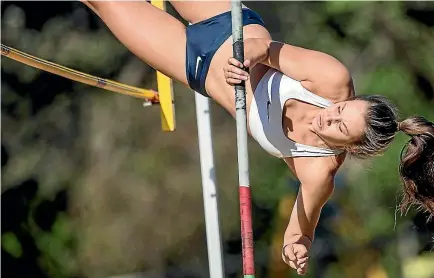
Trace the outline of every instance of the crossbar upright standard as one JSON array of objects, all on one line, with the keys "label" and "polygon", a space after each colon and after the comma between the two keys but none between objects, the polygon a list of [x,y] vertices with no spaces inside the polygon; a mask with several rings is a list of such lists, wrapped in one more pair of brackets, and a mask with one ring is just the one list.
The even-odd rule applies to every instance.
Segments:
[{"label": "crossbar upright standard", "polygon": [[[248,149],[247,142],[247,133],[246,98],[245,83],[243,82],[235,87],[236,124],[237,134],[238,164],[240,213],[242,248],[243,272],[244,278],[253,278],[255,275],[254,260],[254,247],[252,223],[251,204],[251,194],[249,176]],[[232,0],[231,9],[232,25],[233,47],[234,58],[243,63],[244,63],[244,54],[242,14],[242,4],[240,0]]]},{"label": "crossbar upright standard", "polygon": [[196,110],[200,157],[203,195],[205,222],[209,269],[209,278],[224,278],[224,267],[221,240],[218,203],[214,160],[213,149],[210,108],[209,99],[208,98],[196,92],[195,93]]}]

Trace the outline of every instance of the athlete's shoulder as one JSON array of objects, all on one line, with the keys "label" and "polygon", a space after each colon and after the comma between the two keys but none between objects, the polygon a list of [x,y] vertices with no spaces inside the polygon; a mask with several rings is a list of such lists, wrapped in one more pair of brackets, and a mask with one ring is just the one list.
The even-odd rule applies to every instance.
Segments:
[{"label": "athlete's shoulder", "polygon": [[337,172],[344,162],[346,157],[346,152],[336,156],[316,157],[305,157],[285,158],[283,159],[296,176],[300,181],[304,181],[314,179],[319,180],[317,181],[333,178]]}]

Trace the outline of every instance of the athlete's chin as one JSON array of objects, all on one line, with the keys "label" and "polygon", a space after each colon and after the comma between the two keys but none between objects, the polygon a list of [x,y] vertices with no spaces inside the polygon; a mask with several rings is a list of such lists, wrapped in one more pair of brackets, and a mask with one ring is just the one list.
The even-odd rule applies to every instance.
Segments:
[{"label": "athlete's chin", "polygon": [[312,125],[312,129],[317,135],[321,136],[323,133],[322,129],[320,128],[318,124],[314,123]]},{"label": "athlete's chin", "polygon": [[319,132],[317,134],[324,142],[325,143],[329,145],[329,144],[333,144],[335,142],[334,137],[329,134],[323,130],[319,130]]},{"label": "athlete's chin", "polygon": [[316,118],[315,117],[312,121],[311,126],[310,124],[310,128],[313,132],[317,133],[320,132],[320,127],[318,126]]},{"label": "athlete's chin", "polygon": [[337,138],[334,137],[329,134],[328,135],[324,134],[321,136],[320,134],[321,139],[323,140],[325,144],[331,148],[338,149],[343,148],[346,144]]}]

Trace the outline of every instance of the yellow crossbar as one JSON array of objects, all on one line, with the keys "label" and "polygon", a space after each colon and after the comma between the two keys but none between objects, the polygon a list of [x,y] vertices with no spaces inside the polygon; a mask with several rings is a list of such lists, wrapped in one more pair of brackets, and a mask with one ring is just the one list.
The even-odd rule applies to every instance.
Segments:
[{"label": "yellow crossbar", "polygon": [[154,103],[158,103],[159,95],[154,91],[140,88],[127,85],[110,80],[94,76],[62,66],[28,54],[12,48],[5,45],[1,44],[1,55],[2,55],[17,61],[42,70],[67,78],[79,82],[114,92],[138,98],[145,99]]}]

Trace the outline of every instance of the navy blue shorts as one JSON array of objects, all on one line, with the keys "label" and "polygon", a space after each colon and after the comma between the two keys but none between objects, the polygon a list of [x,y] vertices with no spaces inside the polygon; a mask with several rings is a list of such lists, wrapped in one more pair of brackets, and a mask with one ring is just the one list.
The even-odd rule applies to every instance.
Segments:
[{"label": "navy blue shorts", "polygon": [[[188,26],[186,32],[187,41],[186,50],[186,72],[187,78],[190,88],[203,95],[209,97],[205,88],[205,82],[211,61],[215,53],[220,47],[232,34],[232,25],[231,12],[229,11]],[[249,9],[243,9],[243,26],[254,24],[265,25],[260,16],[255,12]]]}]

